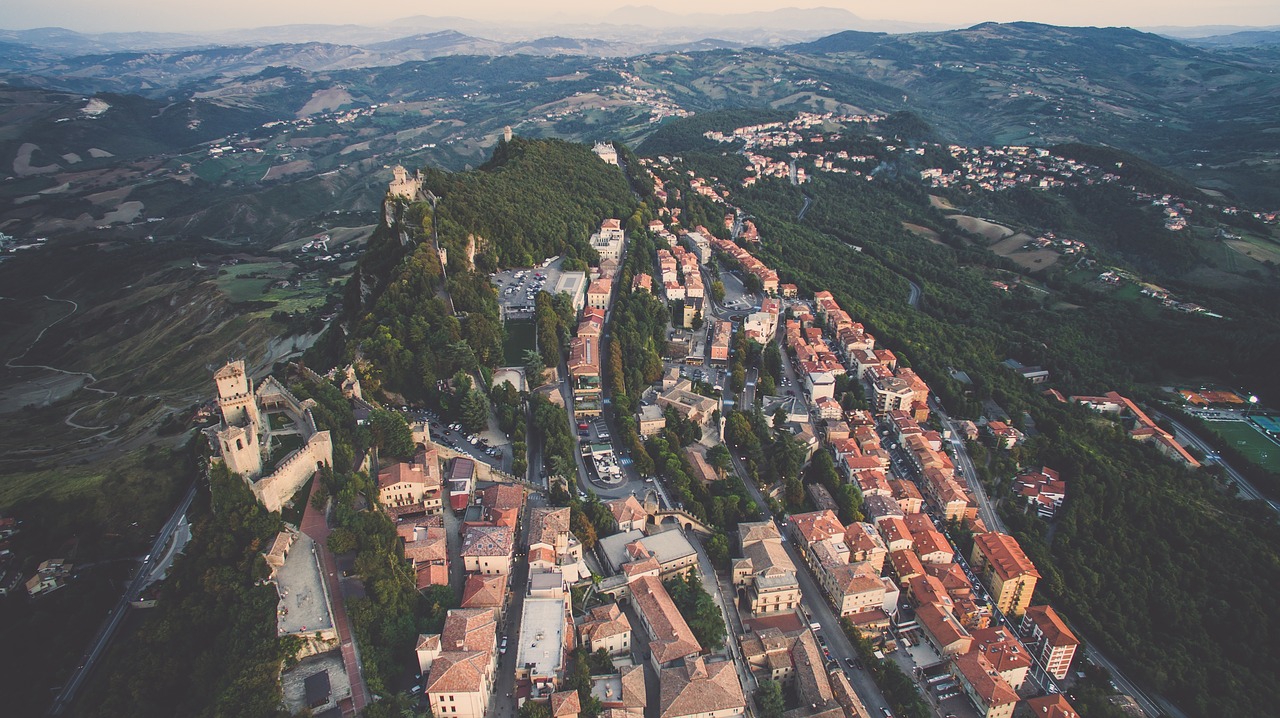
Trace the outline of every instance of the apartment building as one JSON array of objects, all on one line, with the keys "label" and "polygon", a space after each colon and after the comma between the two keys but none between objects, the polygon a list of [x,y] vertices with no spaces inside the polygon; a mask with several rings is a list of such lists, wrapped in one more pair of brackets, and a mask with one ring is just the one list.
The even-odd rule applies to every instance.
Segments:
[{"label": "apartment building", "polygon": [[990,532],[974,536],[974,546],[970,559],[971,569],[987,583],[997,607],[1005,614],[1015,616],[1022,615],[1029,604],[1040,574],[1012,536],[996,532]]},{"label": "apartment building", "polygon": [[1048,605],[1027,607],[1020,628],[1020,630],[1028,648],[1034,652],[1049,674],[1060,680],[1067,678],[1071,663],[1079,645],[1079,641],[1054,609]]}]

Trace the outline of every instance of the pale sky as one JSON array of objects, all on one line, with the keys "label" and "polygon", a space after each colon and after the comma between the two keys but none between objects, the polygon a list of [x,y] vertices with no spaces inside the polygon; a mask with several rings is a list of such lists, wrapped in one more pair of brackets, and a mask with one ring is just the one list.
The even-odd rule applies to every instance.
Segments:
[{"label": "pale sky", "polygon": [[1063,25],[1122,25],[1138,27],[1211,25],[1280,26],[1280,3],[1275,0],[926,0],[897,0],[891,3],[856,0],[636,0],[629,2],[601,2],[597,0],[471,0],[464,2],[426,0],[215,0],[5,0],[0,8],[0,29],[60,26],[83,32],[151,30],[192,32],[286,24],[377,24],[412,15],[457,16],[487,20],[551,19],[556,16],[575,22],[589,22],[622,5],[648,5],[679,13],[725,13],[793,7],[839,7],[864,18],[959,25],[988,21],[1028,20]]}]

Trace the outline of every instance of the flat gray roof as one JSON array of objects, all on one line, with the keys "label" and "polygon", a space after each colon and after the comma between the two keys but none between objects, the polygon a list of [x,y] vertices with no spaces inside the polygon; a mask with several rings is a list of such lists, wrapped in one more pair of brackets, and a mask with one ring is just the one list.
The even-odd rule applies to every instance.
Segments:
[{"label": "flat gray roof", "polygon": [[551,676],[559,672],[563,655],[565,622],[563,599],[541,598],[526,598],[524,602],[516,664],[517,669],[532,664],[531,675],[535,677]]}]

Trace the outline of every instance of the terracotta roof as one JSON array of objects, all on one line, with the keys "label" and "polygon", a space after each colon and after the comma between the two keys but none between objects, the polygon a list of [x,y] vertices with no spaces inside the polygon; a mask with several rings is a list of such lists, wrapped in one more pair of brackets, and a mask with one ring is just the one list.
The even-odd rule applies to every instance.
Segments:
[{"label": "terracotta roof", "polygon": [[956,667],[988,709],[1017,702],[1019,696],[979,652],[970,652],[954,658]]},{"label": "terracotta roof", "polygon": [[606,502],[606,505],[610,510],[615,520],[620,523],[635,521],[646,521],[647,513],[637,498],[633,494],[622,499],[617,499]]},{"label": "terracotta roof", "polygon": [[503,526],[473,526],[466,529],[463,538],[463,543],[460,552],[462,556],[498,556],[511,555],[513,548],[514,532],[511,527]]},{"label": "terracotta roof", "polygon": [[1079,714],[1062,694],[1052,694],[1045,696],[1026,700],[1026,704],[1035,718],[1079,718]]},{"label": "terracotta roof", "polygon": [[876,571],[866,561],[857,563],[838,566],[830,572],[833,580],[844,596],[855,595],[879,590],[883,591],[884,586],[879,579]]},{"label": "terracotta roof", "polygon": [[852,552],[862,552],[887,551],[885,543],[872,524],[861,522],[856,522],[849,525],[844,534],[844,540]]},{"label": "terracotta roof", "polygon": [[794,667],[793,686],[799,704],[805,706],[822,705],[834,698],[825,668],[825,661],[812,631],[804,631],[796,641],[791,650],[792,662]]},{"label": "terracotta roof", "polygon": [[488,652],[444,652],[433,661],[425,689],[426,693],[444,693],[477,692],[481,690],[484,673],[489,659]]},{"label": "terracotta roof", "polygon": [[995,531],[975,536],[975,545],[992,566],[995,573],[1005,581],[1023,575],[1030,575],[1037,578],[1041,577],[1034,565],[1022,550],[1015,538]]},{"label": "terracotta roof", "polygon": [[647,690],[645,682],[645,674],[643,665],[633,665],[621,669],[622,703],[626,709],[642,712],[647,705]]},{"label": "terracotta roof", "polygon": [[550,697],[550,711],[553,718],[560,718],[563,716],[576,716],[581,710],[578,690],[568,690],[553,693]]},{"label": "terracotta roof", "polygon": [[662,669],[660,676],[660,718],[675,718],[712,713],[724,710],[745,708],[745,697],[732,661],[709,663],[700,658],[687,662],[683,667]]},{"label": "terracotta roof", "polygon": [[914,535],[916,539],[915,548],[918,556],[923,557],[933,554],[945,554],[945,562],[950,563],[955,553],[946,538],[941,532],[931,528]]},{"label": "terracotta roof", "polygon": [[597,607],[588,612],[583,621],[579,626],[579,631],[584,641],[596,641],[631,631],[631,626],[628,618],[618,608],[617,604],[610,603],[604,606]]},{"label": "terracotta roof", "polygon": [[954,647],[955,652],[962,653],[968,651],[972,644],[972,638],[968,633],[949,612],[935,604],[929,603],[918,607],[916,613],[917,619],[921,625],[935,640],[943,648]]},{"label": "terracotta roof", "polygon": [[524,490],[519,486],[507,484],[496,484],[481,491],[481,504],[490,510],[505,509],[518,509],[522,506],[524,497]]},{"label": "terracotta roof", "polygon": [[452,609],[447,614],[441,634],[441,648],[446,651],[491,651],[494,645],[496,633],[496,612],[490,608],[477,608],[475,609]]},{"label": "terracotta roof", "polygon": [[889,557],[897,576],[901,579],[908,579],[914,576],[922,575],[924,572],[924,568],[917,555],[911,549],[900,549],[889,554]]},{"label": "terracotta roof", "polygon": [[634,605],[650,628],[650,649],[656,661],[661,664],[701,652],[702,648],[659,579],[652,576],[640,576],[631,581],[630,586]]},{"label": "terracotta roof", "polygon": [[1035,623],[1043,634],[1048,645],[1055,647],[1072,646],[1079,646],[1079,640],[1052,607],[1048,605],[1028,607],[1024,615],[1028,619]]},{"label": "terracotta roof", "polygon": [[566,507],[553,508],[549,507],[538,507],[531,510],[529,523],[530,529],[529,545],[542,543],[553,547],[557,546],[559,537],[569,532],[571,512],[570,508]]},{"label": "terracotta roof", "polygon": [[468,576],[463,589],[460,607],[465,608],[497,608],[502,605],[506,588],[507,577],[503,575],[491,575],[487,576],[473,573]]},{"label": "terracotta roof", "polygon": [[844,528],[835,513],[829,510],[825,510],[808,513],[793,514],[790,518],[795,531],[805,540],[806,544],[811,544],[833,536],[843,536]]},{"label": "terracotta roof", "polygon": [[743,522],[738,524],[738,529],[742,545],[746,546],[759,541],[770,540],[781,541],[781,535],[772,521],[762,521],[760,522]]},{"label": "terracotta roof", "polygon": [[973,630],[974,650],[980,651],[997,672],[1002,673],[1031,667],[1031,656],[1003,625]]},{"label": "terracotta roof", "polygon": [[410,541],[406,541],[404,548],[405,558],[416,562],[442,562],[447,560],[447,542],[446,533],[443,528],[430,527],[425,529],[425,537]]}]

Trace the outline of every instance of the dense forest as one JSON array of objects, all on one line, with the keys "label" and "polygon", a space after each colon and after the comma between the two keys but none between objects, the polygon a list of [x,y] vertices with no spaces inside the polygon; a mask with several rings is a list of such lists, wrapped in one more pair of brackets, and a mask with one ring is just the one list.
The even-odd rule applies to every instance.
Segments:
[{"label": "dense forest", "polygon": [[[916,183],[901,181],[868,182],[846,176],[821,176],[802,188],[814,202],[801,223],[794,219],[805,200],[800,188],[772,180],[735,192],[734,203],[755,217],[765,244],[756,252],[804,292],[827,289],[873,334],[919,372],[954,414],[975,418],[984,411],[981,400],[993,400],[1012,416],[1033,415],[1038,432],[1015,452],[1015,465],[1048,464],[1069,477],[1069,498],[1050,545],[1034,521],[1011,525],[1046,578],[1040,590],[1139,679],[1171,698],[1193,715],[1264,715],[1280,696],[1280,644],[1266,637],[1280,629],[1280,609],[1264,590],[1280,581],[1274,550],[1280,531],[1261,508],[1233,499],[1211,472],[1185,470],[1126,437],[1119,427],[1079,407],[1056,404],[999,363],[1011,356],[1052,369],[1052,385],[1069,394],[1115,389],[1150,398],[1152,381],[1198,371],[1275,388],[1269,360],[1279,335],[1270,316],[1242,331],[1242,322],[1223,322],[1173,313],[1138,313],[1116,299],[1072,296],[1080,308],[1061,312],[1040,301],[993,291],[981,267],[1002,265],[984,251],[931,244],[902,230],[903,220],[950,232]],[[907,305],[907,277],[921,286],[925,297],[918,311]],[[698,152],[683,153],[684,165],[702,171]],[[1252,320],[1262,310],[1232,304]],[[965,371],[970,384],[953,377],[951,368]]]},{"label": "dense forest", "polygon": [[283,716],[278,667],[297,649],[292,640],[279,637],[275,629],[276,594],[273,587],[260,582],[269,573],[261,553],[281,528],[280,515],[263,510],[243,481],[218,464],[210,472],[209,495],[200,494],[191,508],[192,540],[175,562],[160,590],[157,607],[146,617],[138,631],[114,647],[105,662],[110,672],[95,683],[78,704],[84,716],[118,716]]}]

